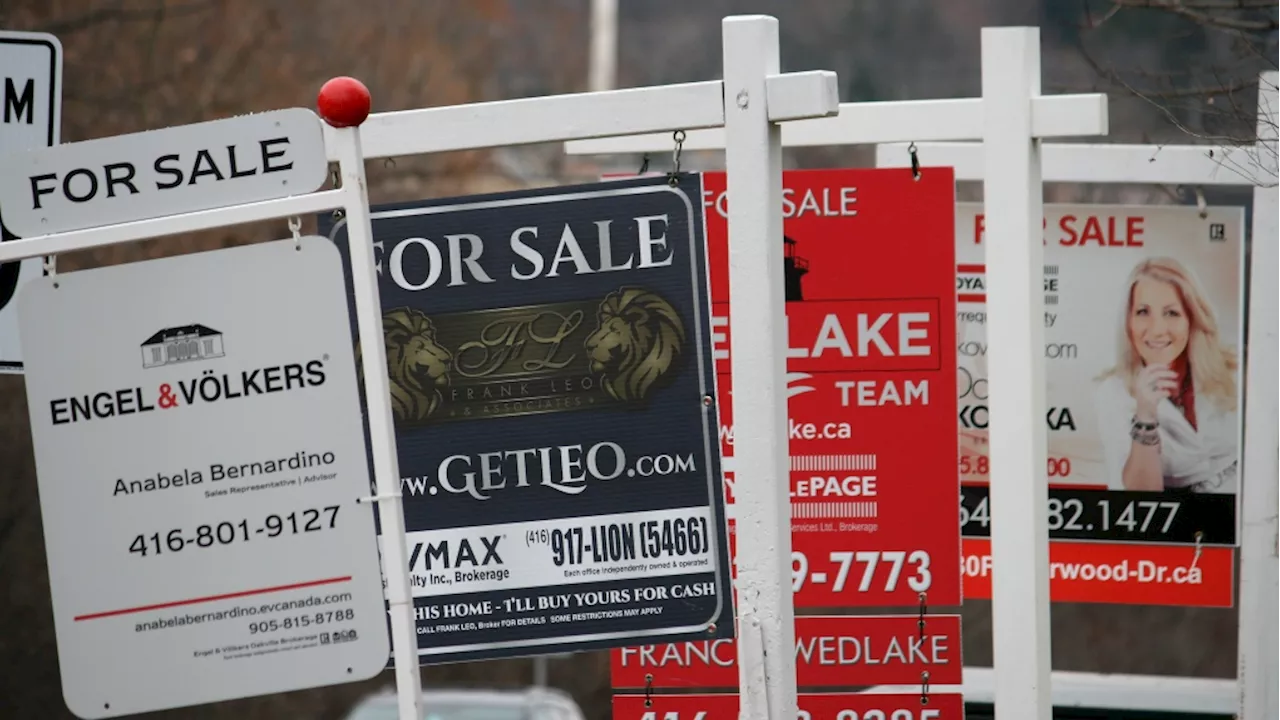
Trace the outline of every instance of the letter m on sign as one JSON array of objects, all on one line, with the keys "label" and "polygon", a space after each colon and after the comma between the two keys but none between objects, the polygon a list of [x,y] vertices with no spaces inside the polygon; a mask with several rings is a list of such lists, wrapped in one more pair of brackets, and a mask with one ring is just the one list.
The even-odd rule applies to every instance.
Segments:
[{"label": "letter m on sign", "polygon": [[33,124],[34,118],[34,80],[27,79],[20,92],[16,87],[12,78],[4,78],[4,123],[21,122],[24,112],[26,124]]}]

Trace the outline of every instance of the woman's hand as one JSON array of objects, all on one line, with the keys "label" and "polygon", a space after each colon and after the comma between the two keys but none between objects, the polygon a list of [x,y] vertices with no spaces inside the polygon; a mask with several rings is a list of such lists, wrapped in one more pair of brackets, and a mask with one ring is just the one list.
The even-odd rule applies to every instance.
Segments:
[{"label": "woman's hand", "polygon": [[1134,386],[1135,400],[1137,401],[1136,416],[1139,421],[1153,423],[1157,421],[1157,408],[1160,400],[1171,396],[1177,389],[1177,374],[1164,364],[1151,364],[1144,367],[1138,374]]}]

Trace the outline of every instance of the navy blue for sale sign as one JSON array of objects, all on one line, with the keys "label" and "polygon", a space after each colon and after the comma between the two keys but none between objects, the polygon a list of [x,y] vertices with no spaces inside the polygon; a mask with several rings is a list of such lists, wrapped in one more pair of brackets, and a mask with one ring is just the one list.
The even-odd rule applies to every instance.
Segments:
[{"label": "navy blue for sale sign", "polygon": [[[496,658],[733,636],[733,611],[724,508],[700,175],[680,174],[675,185],[656,177],[374,207],[372,220],[421,662],[425,663]],[[322,216],[321,228],[343,252],[352,310],[346,222]]]}]

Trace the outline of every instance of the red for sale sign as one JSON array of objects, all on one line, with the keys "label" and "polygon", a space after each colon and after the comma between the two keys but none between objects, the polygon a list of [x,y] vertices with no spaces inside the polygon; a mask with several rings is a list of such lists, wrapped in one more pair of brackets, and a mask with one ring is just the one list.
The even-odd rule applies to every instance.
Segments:
[{"label": "red for sale sign", "polygon": [[[922,702],[922,694],[826,693],[798,695],[798,720],[964,720],[963,696],[956,693],[928,693],[926,702]],[[654,695],[614,695],[612,707],[614,720],[737,720],[739,707],[738,694],[721,694],[715,695],[689,694],[685,695]]]},{"label": "red for sale sign", "polygon": [[[797,608],[917,606],[921,592],[930,606],[960,606],[960,535],[955,340],[956,315],[954,174],[950,168],[927,168],[917,180],[905,169],[784,171],[784,219],[783,256],[786,292],[787,382],[793,548],[793,585]],[[705,173],[704,187],[712,301],[713,348],[717,365],[728,499],[732,503],[734,437],[730,340],[736,320],[729,315],[729,295],[726,179],[724,173]]]},{"label": "red for sale sign", "polygon": [[[899,616],[807,616],[796,618],[796,654],[797,686],[813,688],[835,688],[856,686],[920,684],[924,672],[934,685],[960,685],[962,669],[959,615],[924,616]],[[737,647],[731,639],[625,647],[611,652],[613,687],[634,688],[738,688]]]}]

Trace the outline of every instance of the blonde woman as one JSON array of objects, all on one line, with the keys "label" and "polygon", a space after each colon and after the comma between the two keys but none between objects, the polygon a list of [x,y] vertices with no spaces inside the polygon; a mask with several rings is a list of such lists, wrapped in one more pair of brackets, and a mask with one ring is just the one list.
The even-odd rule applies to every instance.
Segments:
[{"label": "blonde woman", "polygon": [[1216,316],[1190,272],[1171,257],[1152,257],[1139,262],[1127,279],[1116,366],[1103,374],[1095,397],[1108,486],[1117,490],[1233,493],[1237,491],[1238,433],[1235,353],[1223,346]]}]

